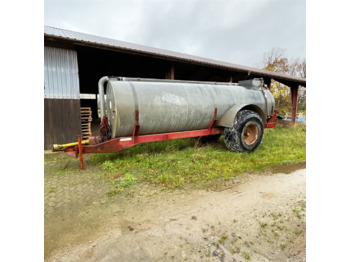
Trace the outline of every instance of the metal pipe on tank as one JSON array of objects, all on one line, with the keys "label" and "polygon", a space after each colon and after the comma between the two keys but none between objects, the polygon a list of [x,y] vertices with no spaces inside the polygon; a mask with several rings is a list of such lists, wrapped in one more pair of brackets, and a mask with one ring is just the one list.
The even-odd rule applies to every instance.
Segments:
[{"label": "metal pipe on tank", "polygon": [[263,85],[261,85],[261,89],[265,99],[266,104],[266,108],[267,116],[268,117],[270,116],[269,107],[269,102],[265,91]]},{"label": "metal pipe on tank", "polygon": [[109,79],[109,77],[105,76],[101,78],[98,83],[99,96],[100,102],[101,118],[101,122],[102,120],[105,115],[105,109],[104,92],[104,85]]}]

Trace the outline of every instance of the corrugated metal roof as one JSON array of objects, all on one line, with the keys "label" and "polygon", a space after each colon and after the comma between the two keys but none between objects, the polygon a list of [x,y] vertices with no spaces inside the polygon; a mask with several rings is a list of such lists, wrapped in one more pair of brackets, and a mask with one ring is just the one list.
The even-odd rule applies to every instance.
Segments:
[{"label": "corrugated metal roof", "polygon": [[297,77],[290,76],[285,74],[244,66],[197,56],[161,49],[112,39],[78,32],[45,26],[44,27],[44,36],[63,39],[79,44],[79,42],[92,46],[106,47],[118,50],[122,50],[144,54],[172,60],[178,60],[196,64],[201,64],[214,67],[222,68],[233,71],[245,72],[248,74],[253,74],[265,77],[269,77],[281,82],[286,81],[295,83],[306,86],[306,79]]}]

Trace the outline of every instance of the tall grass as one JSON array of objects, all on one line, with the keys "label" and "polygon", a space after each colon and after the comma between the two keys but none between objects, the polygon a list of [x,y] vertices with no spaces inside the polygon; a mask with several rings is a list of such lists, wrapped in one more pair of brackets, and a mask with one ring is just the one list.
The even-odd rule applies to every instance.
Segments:
[{"label": "tall grass", "polygon": [[157,184],[169,188],[180,188],[189,185],[201,188],[206,187],[211,181],[229,180],[233,177],[246,172],[258,172],[272,166],[280,165],[284,163],[298,162],[306,160],[306,130],[305,125],[300,125],[294,128],[287,128],[279,127],[272,129],[265,129],[265,133],[264,138],[259,148],[254,153],[235,153],[231,152],[226,148],[222,136],[218,143],[211,144],[204,146],[198,146],[195,139],[185,139],[141,144],[123,151],[111,154],[94,154],[91,159],[95,163],[101,166],[104,171],[105,176],[119,191],[124,189],[119,185],[123,183],[129,186],[135,183],[140,183]]}]

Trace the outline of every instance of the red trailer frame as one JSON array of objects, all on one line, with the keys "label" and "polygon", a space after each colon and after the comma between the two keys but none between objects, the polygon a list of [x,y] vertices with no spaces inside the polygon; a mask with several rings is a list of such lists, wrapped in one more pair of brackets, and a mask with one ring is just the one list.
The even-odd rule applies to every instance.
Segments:
[{"label": "red trailer frame", "polygon": [[[61,150],[70,155],[80,158],[80,168],[84,170],[83,159],[83,154],[94,153],[109,153],[118,152],[136,145],[138,144],[152,142],[170,140],[185,138],[209,136],[224,133],[224,128],[213,128],[216,121],[217,109],[215,109],[215,114],[213,120],[207,129],[176,132],[145,135],[138,135],[140,127],[138,120],[138,111],[135,112],[135,118],[136,122],[134,125],[133,136],[121,137],[107,140],[107,135],[109,130],[107,118],[105,116],[101,122],[101,137],[89,137],[89,145],[83,145],[80,136],[78,138],[78,145],[67,147]],[[276,125],[277,111],[275,111],[272,117],[268,119],[267,123],[264,126],[264,128],[274,128]]]}]

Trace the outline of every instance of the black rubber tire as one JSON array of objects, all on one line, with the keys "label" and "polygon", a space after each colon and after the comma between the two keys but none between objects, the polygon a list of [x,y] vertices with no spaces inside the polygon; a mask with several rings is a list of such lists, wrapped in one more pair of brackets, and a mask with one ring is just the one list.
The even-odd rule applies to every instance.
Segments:
[{"label": "black rubber tire", "polygon": [[[231,151],[236,152],[252,152],[256,150],[259,146],[263,138],[264,132],[264,127],[263,122],[260,116],[256,113],[252,111],[248,110],[243,110],[238,112],[235,119],[234,124],[232,128],[225,128],[224,133],[225,139],[224,139],[226,147]],[[246,143],[244,137],[246,128],[253,127],[257,134],[254,137],[252,143]]]},{"label": "black rubber tire", "polygon": [[221,134],[217,134],[217,135],[204,136],[196,138],[198,139],[199,144],[203,144],[214,143],[218,142],[218,141],[221,136]]}]

